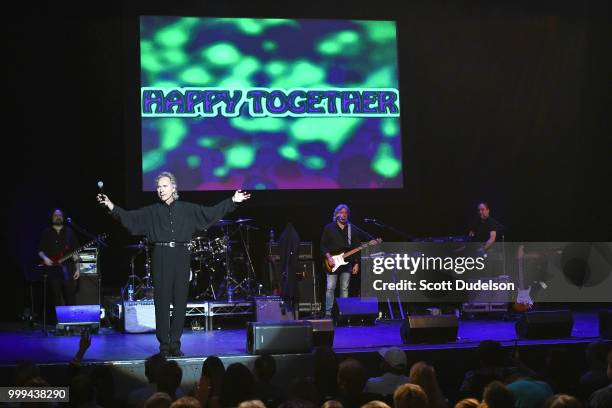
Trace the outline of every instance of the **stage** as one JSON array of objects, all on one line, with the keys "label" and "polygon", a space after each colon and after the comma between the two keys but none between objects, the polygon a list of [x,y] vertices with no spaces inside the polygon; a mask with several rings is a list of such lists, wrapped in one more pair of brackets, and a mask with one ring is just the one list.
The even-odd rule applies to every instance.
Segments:
[{"label": "stage", "polygon": [[[583,364],[584,347],[590,342],[598,338],[598,319],[596,310],[573,311],[574,324],[571,337],[545,340],[517,340],[514,321],[488,317],[459,320],[458,341],[444,344],[402,344],[400,336],[401,321],[377,321],[375,326],[336,327],[333,348],[342,358],[352,356],[363,362],[371,376],[380,374],[380,357],[377,350],[384,347],[397,346],[406,351],[410,363],[425,359],[436,366],[447,366],[440,380],[449,390],[457,388],[463,372],[477,364],[476,347],[482,340],[489,339],[499,340],[509,351],[517,346],[524,360],[535,365],[541,364],[548,349],[561,346],[571,350],[578,366]],[[78,348],[79,336],[45,336],[42,330],[12,328],[4,328],[0,333],[0,360],[3,384],[10,384],[12,368],[19,361],[30,360],[40,364],[42,372],[59,381],[65,376],[65,365],[71,360]],[[146,380],[144,376],[144,360],[158,351],[158,344],[154,334],[126,334],[111,328],[101,328],[99,333],[92,336],[92,343],[84,358],[84,366],[109,365],[114,373],[114,379],[118,392],[126,392]],[[209,355],[220,355],[226,366],[237,361],[251,367],[256,356],[249,355],[246,351],[246,328],[224,328],[210,331],[193,331],[186,328],[182,338],[182,347],[185,357],[177,359],[183,370],[183,387],[190,388],[199,377],[202,361]],[[312,375],[311,354],[283,354],[275,356],[277,361],[277,379],[280,385],[288,385],[289,380],[297,375],[303,376]]]}]

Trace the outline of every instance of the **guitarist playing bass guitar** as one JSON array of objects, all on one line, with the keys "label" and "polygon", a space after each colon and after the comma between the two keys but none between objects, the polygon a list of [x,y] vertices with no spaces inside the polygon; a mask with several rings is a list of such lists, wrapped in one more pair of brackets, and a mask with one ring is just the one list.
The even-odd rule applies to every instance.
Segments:
[{"label": "guitarist playing bass guitar", "polygon": [[[324,267],[327,272],[325,311],[325,317],[331,317],[331,313],[335,298],[335,291],[339,277],[340,281],[340,297],[348,297],[351,274],[356,276],[359,272],[360,261],[359,252],[361,243],[369,239],[357,228],[353,227],[349,221],[350,211],[349,207],[345,204],[339,204],[334,210],[332,218],[332,222],[326,225],[323,230],[320,245],[321,252],[324,256]],[[375,240],[371,244],[376,244],[380,242]]]},{"label": "guitarist playing bass guitar", "polygon": [[79,260],[76,255],[68,259],[64,262],[57,262],[65,255],[73,251],[79,247],[79,242],[73,229],[68,226],[64,225],[64,215],[62,209],[54,209],[51,215],[51,226],[41,232],[38,249],[38,254],[44,264],[51,267],[62,267],[64,274],[64,280],[49,280],[48,282],[53,306],[64,305],[74,305],[76,301],[75,298],[77,287],[76,281],[79,277],[78,265],[75,261]]}]

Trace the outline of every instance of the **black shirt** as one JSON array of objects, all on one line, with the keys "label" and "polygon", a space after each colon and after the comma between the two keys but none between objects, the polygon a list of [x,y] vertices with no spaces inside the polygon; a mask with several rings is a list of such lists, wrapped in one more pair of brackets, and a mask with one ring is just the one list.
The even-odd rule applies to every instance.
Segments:
[{"label": "black shirt", "polygon": [[[337,222],[333,222],[326,225],[323,230],[320,246],[322,256],[329,252],[332,255],[337,255],[360,245],[362,241],[367,241],[367,237],[365,237],[355,228],[351,228],[351,245],[348,244],[348,223],[343,229],[338,226]],[[359,262],[359,254],[355,254],[347,259],[347,262],[354,264]]]},{"label": "black shirt", "polygon": [[119,219],[124,227],[131,233],[135,235],[147,235],[148,239],[154,242],[189,242],[195,232],[206,229],[220,219],[226,214],[234,210],[238,206],[229,198],[211,207],[175,200],[169,205],[160,202],[139,209],[128,211],[115,205],[111,213]]},{"label": "black shirt", "polygon": [[500,224],[496,220],[489,216],[484,221],[482,218],[478,217],[473,223],[470,230],[475,233],[472,239],[475,242],[485,242],[489,240],[491,231],[499,231]]},{"label": "black shirt", "polygon": [[74,232],[70,227],[65,226],[58,231],[51,227],[49,227],[42,231],[38,247],[38,252],[42,251],[48,258],[57,258],[67,254],[79,247],[79,243]]}]

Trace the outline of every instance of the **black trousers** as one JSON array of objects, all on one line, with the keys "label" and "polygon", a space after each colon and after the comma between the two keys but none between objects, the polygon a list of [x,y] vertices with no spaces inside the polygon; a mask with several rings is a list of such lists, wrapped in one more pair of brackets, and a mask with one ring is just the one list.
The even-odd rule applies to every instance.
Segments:
[{"label": "black trousers", "polygon": [[[186,247],[178,246],[173,248],[162,246],[156,246],[152,255],[152,269],[154,289],[154,297],[156,321],[156,335],[160,345],[160,351],[179,350],[181,345],[180,339],[183,332],[189,286],[190,261],[191,253]],[[170,304],[173,304],[172,320],[170,316]]]}]

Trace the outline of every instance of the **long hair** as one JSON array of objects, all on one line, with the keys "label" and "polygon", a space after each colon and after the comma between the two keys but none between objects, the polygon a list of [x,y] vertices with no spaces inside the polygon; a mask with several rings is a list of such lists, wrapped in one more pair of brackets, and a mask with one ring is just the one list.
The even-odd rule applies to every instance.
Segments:
[{"label": "long hair", "polygon": [[165,171],[161,173],[155,178],[155,182],[156,188],[158,183],[161,178],[165,177],[169,178],[169,179],[175,190],[172,195],[173,199],[176,200],[179,198],[177,180],[176,182],[176,178],[172,173]]},{"label": "long hair", "polygon": [[435,371],[433,367],[422,361],[413,364],[410,370],[410,382],[420,386],[427,396],[428,398],[430,408],[438,408],[447,406],[446,400],[442,393],[437,380]]},{"label": "long hair", "polygon": [[350,218],[350,208],[345,204],[339,204],[334,210],[332,218],[332,222],[336,222],[336,219],[337,215],[341,209],[345,208],[347,210],[347,214]]}]

